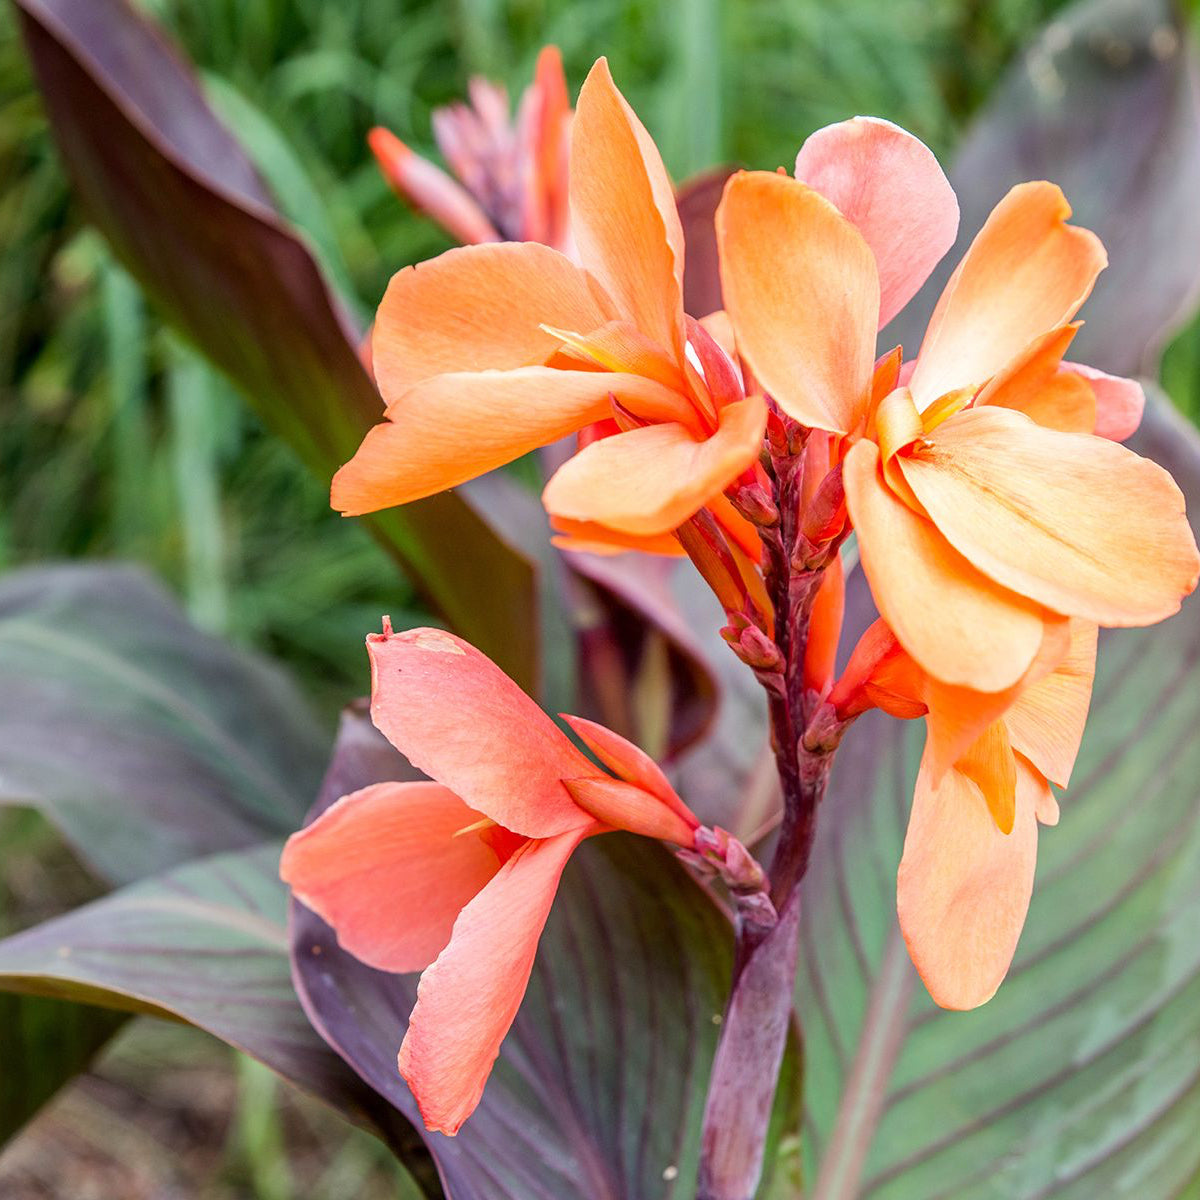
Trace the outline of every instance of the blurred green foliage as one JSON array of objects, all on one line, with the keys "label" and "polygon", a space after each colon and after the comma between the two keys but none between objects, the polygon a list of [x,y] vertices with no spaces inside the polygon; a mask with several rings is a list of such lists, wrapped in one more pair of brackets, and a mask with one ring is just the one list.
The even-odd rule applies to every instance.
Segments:
[{"label": "blurred green foliage", "polygon": [[[289,216],[304,228],[351,307],[365,321],[391,270],[445,248],[441,233],[393,199],[365,149],[364,134],[374,122],[386,123],[418,149],[431,153],[430,110],[463,94],[467,75],[478,70],[521,89],[542,42],[559,43],[574,87],[599,53],[608,53],[616,77],[657,138],[677,178],[718,161],[786,165],[812,128],[860,111],[894,118],[945,155],[1014,52],[1062,7],[1062,0],[689,0],[338,0],[140,0],[173,33],[202,73],[215,105],[243,137]],[[67,187],[25,65],[12,9],[0,12],[0,295],[0,566],[64,556],[115,555],[144,561],[179,590],[199,623],[283,656],[299,668],[330,708],[365,685],[360,638],[384,610],[399,615],[416,601],[391,564],[360,529],[327,511],[325,488],[258,427],[228,385],[165,329],[83,219]],[[1200,406],[1200,331],[1197,325],[1167,355],[1167,385],[1193,414]]]}]

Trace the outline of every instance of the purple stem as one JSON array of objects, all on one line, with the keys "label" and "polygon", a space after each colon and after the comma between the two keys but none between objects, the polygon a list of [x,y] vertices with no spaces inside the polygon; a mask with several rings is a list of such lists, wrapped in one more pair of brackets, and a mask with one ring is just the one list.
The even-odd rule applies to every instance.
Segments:
[{"label": "purple stem", "polygon": [[[836,740],[815,750],[806,748],[802,740],[820,699],[804,692],[803,675],[810,613],[827,557],[816,570],[804,569],[793,561],[800,538],[803,457],[793,445],[788,454],[774,458],[775,498],[781,519],[773,529],[763,530],[764,574],[775,612],[775,640],[785,664],[783,686],[768,690],[772,741],[783,792],[784,808],[778,845],[769,872],[772,900],[780,918],[772,928],[738,922],[732,989],[715,1058],[704,1115],[697,1200],[752,1200],[760,1179],[770,1117],[792,1012],[800,926],[800,883],[807,868],[815,833],[817,811],[827,786]],[[829,555],[836,554],[840,538],[829,546]]]}]

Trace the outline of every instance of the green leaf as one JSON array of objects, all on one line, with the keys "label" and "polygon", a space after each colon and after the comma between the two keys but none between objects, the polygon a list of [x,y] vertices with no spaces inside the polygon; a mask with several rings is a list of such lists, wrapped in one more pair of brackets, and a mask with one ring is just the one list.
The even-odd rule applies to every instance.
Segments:
[{"label": "green leaf", "polygon": [[[993,1001],[969,1013],[942,1012],[931,1003],[909,962],[895,919],[895,877],[922,738],[919,725],[880,718],[852,728],[838,757],[803,895],[804,943],[797,996],[806,1048],[806,1173],[813,1197],[873,1200],[1015,1200],[1158,1199],[1195,1195],[1200,1175],[1200,748],[1200,601],[1192,598],[1179,616],[1151,629],[1110,633],[1102,637],[1091,717],[1059,826],[1041,830],[1033,902],[1013,967]],[[1193,516],[1200,513],[1200,436],[1162,402],[1151,405],[1134,448],[1168,466],[1183,489]]]},{"label": "green leaf", "polygon": [[286,894],[277,874],[280,843],[210,857],[142,882],[0,942],[0,989],[22,995],[72,1001],[192,1023],[266,1064],[287,1079],[324,1100],[353,1121],[377,1133],[419,1170],[420,1156],[407,1123],[378,1099],[315,1034],[294,995],[287,955]]},{"label": "green leaf", "polygon": [[[381,417],[382,402],[356,352],[356,335],[303,240],[282,220],[250,159],[209,109],[191,72],[157,30],[122,0],[16,0],[25,39],[56,138],[79,194],[118,257],[180,330],[240,387],[266,424],[287,440],[317,473],[327,478],[354,453],[366,429]],[[459,489],[382,514],[369,523],[447,620],[529,689],[537,679],[535,567],[505,542]]]},{"label": "green leaf", "polygon": [[0,994],[0,1056],[4,1064],[3,1086],[0,1090],[0,1146],[5,1142],[54,1095],[63,1082],[83,1070],[127,1019],[125,1014],[57,1000],[22,995]]},{"label": "green leaf", "polygon": [[319,785],[327,738],[287,679],[263,661],[195,630],[161,589],[138,570],[100,565],[29,568],[0,578],[0,804],[32,805],[48,815],[82,859],[108,882],[129,882],[206,853],[254,844],[297,828]]}]

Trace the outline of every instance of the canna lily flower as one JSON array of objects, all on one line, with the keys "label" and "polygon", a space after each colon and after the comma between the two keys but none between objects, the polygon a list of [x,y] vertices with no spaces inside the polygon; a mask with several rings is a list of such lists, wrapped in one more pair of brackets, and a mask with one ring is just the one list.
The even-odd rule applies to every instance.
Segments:
[{"label": "canna lily flower", "polygon": [[1180,493],[1167,472],[1111,441],[1133,431],[1143,402],[1138,385],[1064,362],[1078,312],[1107,258],[1094,234],[1066,223],[1071,211],[1058,187],[1042,181],[1018,185],[999,203],[955,270],[935,310],[915,363],[897,372],[899,351],[875,361],[877,331],[911,297],[955,238],[958,212],[952,190],[927,147],[894,125],[858,118],[816,133],[799,153],[796,176],[741,172],[729,181],[717,219],[723,288],[739,351],[780,410],[801,423],[840,438],[846,503],[876,605],[900,643],[925,671],[947,684],[992,693],[1010,688],[1026,675],[1052,628],[1070,617],[1105,626],[1142,626],[1170,616],[1196,584],[1200,563]]},{"label": "canna lily flower", "polygon": [[387,413],[333,480],[332,504],[350,516],[403,504],[455,486],[569,434],[580,433],[579,450],[550,479],[542,498],[565,544],[593,548],[676,549],[672,533],[705,506],[754,555],[754,533],[729,508],[722,493],[757,462],[767,415],[761,395],[744,396],[741,374],[704,324],[684,315],[682,293],[684,243],[670,181],[653,142],[614,84],[602,58],[581,88],[571,134],[570,213],[579,263],[548,247],[531,243],[467,246],[396,274],[379,309],[373,337],[373,365]]},{"label": "canna lily flower", "polygon": [[506,240],[538,242],[566,250],[570,245],[566,192],[568,136],[572,113],[559,49],[546,45],[539,54],[533,82],[521,98],[515,122],[510,117],[506,90],[477,76],[468,81],[470,101],[434,110],[433,117],[434,138],[454,177],[418,155],[386,128],[375,127],[367,139],[386,179],[401,197],[436,220],[455,239],[465,245]]},{"label": "canna lily flower", "polygon": [[1096,626],[1072,620],[1065,649],[1045,647],[1026,679],[1006,694],[971,694],[927,676],[880,621],[865,634],[830,698],[844,718],[873,706],[905,719],[925,714],[927,734],[898,875],[897,906],[900,925],[911,957],[933,999],[944,1008],[971,1009],[991,999],[1009,969],[1029,905],[1034,879],[1039,825],[1056,825],[1060,813],[1050,782],[1066,787],[1077,755],[1090,700],[1096,657]]},{"label": "canna lily flower", "polygon": [[581,717],[563,718],[608,770],[595,766],[492,661],[454,635],[430,628],[394,633],[385,617],[384,631],[366,639],[372,666],[372,720],[400,752],[435,781],[375,784],[343,797],[285,845],[280,873],[298,898],[335,928],[340,945],[365,963],[387,972],[423,971],[410,1023],[399,1052],[399,1069],[411,1087],[427,1127],[454,1135],[474,1110],[526,989],[539,939],[568,858],[585,838],[621,828],[704,854],[710,849],[699,823],[650,757],[618,735]]}]

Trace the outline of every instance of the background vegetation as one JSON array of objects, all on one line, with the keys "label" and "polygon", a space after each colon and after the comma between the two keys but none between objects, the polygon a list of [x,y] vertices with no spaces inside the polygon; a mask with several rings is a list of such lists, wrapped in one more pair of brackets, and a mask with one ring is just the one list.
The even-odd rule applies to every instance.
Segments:
[{"label": "background vegetation", "polygon": [[[810,130],[859,111],[887,116],[912,130],[945,156],[1020,45],[1063,7],[1062,0],[676,0],[424,0],[143,0],[201,70],[215,106],[236,128],[288,213],[308,234],[365,319],[393,269],[445,248],[438,230],[393,199],[365,149],[365,132],[384,122],[417,148],[431,154],[430,109],[463,94],[467,75],[480,71],[520,90],[544,41],[560,44],[575,87],[598,53],[609,55],[616,78],[655,135],[676,178],[721,161],[787,165]],[[0,545],[0,568],[61,557],[118,557],[144,562],[176,589],[199,624],[287,659],[328,713],[363,686],[361,636],[385,609],[402,621],[416,603],[384,553],[357,526],[329,512],[324,488],[261,428],[225,382],[166,329],[82,218],[51,144],[9,6],[0,7]],[[363,1196],[396,1194],[395,1167],[365,1139],[351,1138],[309,1104],[280,1100],[272,1080],[195,1035],[157,1032],[128,1037],[98,1070],[41,1119],[93,1130],[87,1149],[69,1143],[52,1170],[105,1153],[105,1110],[161,1111],[164,1097],[140,1103],[139,1055],[174,1054],[179,1066],[167,1106],[177,1126],[147,1131],[144,1142],[217,1147],[194,1163],[178,1148],[120,1184],[45,1183],[51,1134],[17,1143],[0,1161],[0,1187],[8,1195],[305,1196],[344,1195],[350,1179]],[[73,867],[40,819],[0,813],[6,872],[0,886],[0,934],[39,917],[47,893],[65,906]],[[1192,416],[1200,414],[1200,326],[1192,326],[1168,350],[1163,373],[1167,391]]]}]

